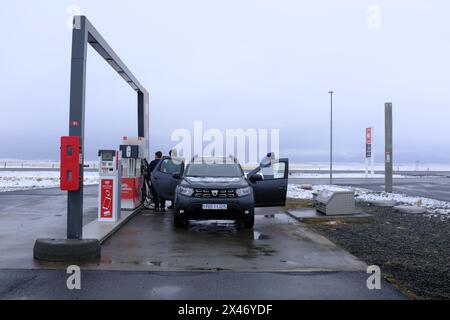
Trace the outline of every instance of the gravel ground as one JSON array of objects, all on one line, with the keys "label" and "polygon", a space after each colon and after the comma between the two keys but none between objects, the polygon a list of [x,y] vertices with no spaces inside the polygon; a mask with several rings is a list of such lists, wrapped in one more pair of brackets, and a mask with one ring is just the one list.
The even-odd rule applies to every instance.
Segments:
[{"label": "gravel ground", "polygon": [[370,265],[376,265],[380,266],[383,276],[408,296],[415,299],[450,299],[450,219],[441,217],[412,214],[403,214],[394,212],[390,209],[365,206],[359,209],[374,215],[375,223],[343,223],[339,221],[332,223],[311,224],[310,226],[314,229]]}]

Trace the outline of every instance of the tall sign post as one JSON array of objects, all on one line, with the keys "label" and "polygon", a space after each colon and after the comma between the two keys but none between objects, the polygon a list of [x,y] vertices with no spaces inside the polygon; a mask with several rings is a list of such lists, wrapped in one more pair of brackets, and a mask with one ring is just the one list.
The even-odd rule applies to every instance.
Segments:
[{"label": "tall sign post", "polygon": [[385,191],[392,194],[393,188],[393,136],[392,138],[393,132],[392,109],[392,103],[385,103]]},{"label": "tall sign post", "polygon": [[332,91],[327,92],[330,94],[330,173],[329,171],[330,176],[329,180],[330,186],[333,182],[333,94],[334,92]]},{"label": "tall sign post", "polygon": [[366,128],[365,135],[365,177],[368,178],[369,167],[369,163],[370,161],[372,179],[374,176],[374,163],[372,142],[373,140],[373,129],[373,127]]},{"label": "tall sign post", "polygon": [[373,145],[374,135],[374,127],[371,127],[371,138],[372,142],[371,147],[371,159],[370,157],[371,163],[371,174],[372,178],[374,178],[375,172],[374,160],[375,156],[374,143]]}]

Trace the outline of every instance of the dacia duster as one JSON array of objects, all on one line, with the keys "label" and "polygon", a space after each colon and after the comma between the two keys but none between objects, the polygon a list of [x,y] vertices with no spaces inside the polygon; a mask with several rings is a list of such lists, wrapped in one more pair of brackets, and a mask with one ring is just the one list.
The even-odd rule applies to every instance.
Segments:
[{"label": "dacia duster", "polygon": [[273,160],[269,163],[260,166],[246,175],[237,160],[231,157],[195,157],[186,167],[181,159],[175,159],[168,157],[163,157],[151,175],[151,182],[161,199],[173,201],[175,206],[174,223],[176,227],[186,226],[189,220],[234,220],[241,221],[245,228],[252,228],[255,220],[255,207],[280,206],[285,206],[288,177],[288,159]]}]

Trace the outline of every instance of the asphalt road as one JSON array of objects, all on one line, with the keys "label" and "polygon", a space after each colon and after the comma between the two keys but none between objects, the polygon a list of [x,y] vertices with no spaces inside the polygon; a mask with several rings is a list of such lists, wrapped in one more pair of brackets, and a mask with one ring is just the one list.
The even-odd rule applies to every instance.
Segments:
[{"label": "asphalt road", "polygon": [[320,272],[298,273],[238,272],[176,272],[102,271],[81,271],[81,290],[68,290],[66,284],[68,275],[62,270],[0,270],[0,299],[172,299],[187,300],[234,299],[240,300],[253,299],[273,300],[280,299],[404,299],[404,297],[383,280],[380,290],[368,290],[366,286],[367,273],[359,272]]}]

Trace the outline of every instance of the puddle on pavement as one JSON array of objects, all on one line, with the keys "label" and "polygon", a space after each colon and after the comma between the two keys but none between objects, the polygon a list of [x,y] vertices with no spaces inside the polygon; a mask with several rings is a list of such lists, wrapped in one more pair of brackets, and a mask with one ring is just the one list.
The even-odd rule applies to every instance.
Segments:
[{"label": "puddle on pavement", "polygon": [[288,223],[292,223],[297,221],[288,215],[289,214],[283,213],[277,213],[275,214],[268,214],[263,216],[264,218],[263,222],[264,221],[269,222],[273,222],[269,220],[274,220],[275,222]]},{"label": "puddle on pavement", "polygon": [[222,234],[228,236],[236,234],[238,231],[237,225],[235,222],[226,220],[209,220],[205,221],[199,220],[201,221],[190,221],[189,226],[189,231],[192,231],[201,233],[216,234]]},{"label": "puddle on pavement", "polygon": [[260,232],[256,231],[254,231],[254,240],[263,240],[270,239],[270,236],[269,236],[265,234],[261,234]]},{"label": "puddle on pavement", "polygon": [[160,296],[158,295],[167,296],[165,295],[171,296],[181,291],[182,290],[181,287],[175,286],[162,286],[160,287],[156,287],[152,289],[152,294],[156,295]]},{"label": "puddle on pavement", "polygon": [[158,267],[166,268],[170,265],[166,262],[156,261],[151,261],[131,260],[127,260],[123,261],[119,260],[101,259],[101,263],[114,264],[123,264],[140,265],[144,265]]},{"label": "puddle on pavement", "polygon": [[154,216],[154,214],[152,213],[142,213],[141,216]]},{"label": "puddle on pavement", "polygon": [[[219,235],[232,236],[232,235],[248,233],[251,238],[253,233],[253,240],[263,240],[270,239],[270,236],[261,232],[257,230],[253,231],[249,229],[245,229],[239,228],[238,224],[234,221],[230,220],[199,220],[195,221],[190,221],[187,231],[191,232],[195,232],[214,235]],[[256,216],[258,220],[266,224],[278,223],[282,224],[287,223],[294,223],[297,221],[284,213],[278,213],[262,216]]]},{"label": "puddle on pavement", "polygon": [[155,261],[145,261],[144,264],[147,265],[159,267],[168,267],[168,263],[167,262]]}]

